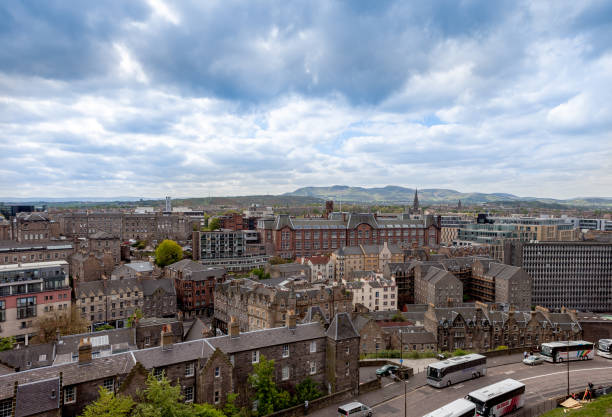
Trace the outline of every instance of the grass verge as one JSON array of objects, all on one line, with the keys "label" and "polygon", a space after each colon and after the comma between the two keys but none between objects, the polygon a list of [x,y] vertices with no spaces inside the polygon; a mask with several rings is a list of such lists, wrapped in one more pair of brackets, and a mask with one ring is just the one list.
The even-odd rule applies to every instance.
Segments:
[{"label": "grass verge", "polygon": [[563,408],[557,408],[541,415],[540,417],[559,417],[563,416],[568,417],[607,417],[612,416],[612,394],[607,394],[609,395],[602,396],[589,403],[583,405],[582,409],[570,410],[565,413]]}]

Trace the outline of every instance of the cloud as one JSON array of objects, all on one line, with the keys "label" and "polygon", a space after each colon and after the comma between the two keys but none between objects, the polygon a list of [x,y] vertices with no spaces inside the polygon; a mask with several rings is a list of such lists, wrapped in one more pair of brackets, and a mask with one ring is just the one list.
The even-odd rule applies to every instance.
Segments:
[{"label": "cloud", "polygon": [[86,195],[185,196],[280,193],[302,186],[338,184],[381,186],[389,184],[556,197],[607,195],[612,187],[612,113],[608,91],[612,81],[611,15],[608,2],[568,2],[552,6],[544,3],[464,1],[458,2],[297,2],[247,3],[235,1],[136,1],[95,3],[49,1],[35,5],[11,0],[0,5],[0,196],[71,196]]}]

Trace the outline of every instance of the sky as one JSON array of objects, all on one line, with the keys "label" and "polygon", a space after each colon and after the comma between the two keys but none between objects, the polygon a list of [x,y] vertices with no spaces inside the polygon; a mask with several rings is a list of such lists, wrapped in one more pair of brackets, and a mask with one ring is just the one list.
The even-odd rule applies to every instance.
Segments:
[{"label": "sky", "polygon": [[524,196],[563,198],[612,195],[612,2],[608,1],[340,1],[129,0],[96,1],[0,1],[0,197],[188,197],[284,193],[305,186],[351,185],[364,187],[394,185],[423,188],[449,188],[464,192],[504,192]]}]

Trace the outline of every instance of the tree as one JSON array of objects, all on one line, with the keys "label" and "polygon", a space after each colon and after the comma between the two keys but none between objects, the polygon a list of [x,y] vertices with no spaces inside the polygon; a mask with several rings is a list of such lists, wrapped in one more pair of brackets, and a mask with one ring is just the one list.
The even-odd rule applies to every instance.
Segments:
[{"label": "tree", "polygon": [[70,313],[71,314],[55,312],[52,314],[45,314],[39,317],[37,321],[37,326],[39,330],[36,337],[39,343],[45,343],[53,341],[56,339],[57,332],[59,331],[60,335],[67,335],[87,332],[89,323],[81,316],[79,310],[75,308],[73,308]]},{"label": "tree", "polygon": [[99,398],[95,401],[86,406],[81,417],[126,417],[130,415],[130,412],[134,405],[134,403],[130,397],[119,394],[117,395],[108,391],[101,386],[99,389]]},{"label": "tree", "polygon": [[143,393],[142,402],[136,405],[133,415],[135,417],[194,417],[194,410],[192,405],[183,403],[183,398],[180,385],[172,385],[164,375],[159,379],[151,373],[147,376],[146,387]]},{"label": "tree", "polygon": [[95,327],[94,331],[99,331],[110,330],[115,329],[115,327],[111,325],[107,324],[105,324]]},{"label": "tree", "polygon": [[255,268],[250,271],[250,274],[259,277],[257,278],[261,280],[264,279],[269,279],[270,277],[270,273],[266,273],[264,269],[262,268]]},{"label": "tree", "polygon": [[13,348],[16,342],[15,337],[10,336],[12,337],[4,337],[0,338],[0,352],[2,351],[14,349]]},{"label": "tree", "polygon": [[194,415],[197,417],[227,417],[224,413],[210,404],[206,403],[201,404],[193,404]]},{"label": "tree", "polygon": [[290,405],[291,401],[289,393],[278,389],[275,382],[275,376],[274,360],[267,360],[262,354],[259,363],[253,365],[253,373],[249,375],[248,382],[253,388],[255,392],[253,398],[257,404],[257,415],[264,416],[276,411],[286,408]]},{"label": "tree", "polygon": [[211,232],[212,231],[220,229],[220,222],[219,218],[215,217],[210,220],[208,224],[208,228]]},{"label": "tree", "polygon": [[227,395],[227,399],[223,409],[223,413],[228,417],[242,417],[247,415],[247,412],[245,408],[239,408],[236,403],[238,397],[238,393],[230,393]]},{"label": "tree", "polygon": [[155,251],[155,261],[158,266],[163,267],[179,261],[183,258],[183,253],[181,248],[175,241],[169,240],[164,240],[157,248]]},{"label": "tree", "polygon": [[398,311],[391,317],[391,321],[396,322],[404,322],[405,320],[404,316]]},{"label": "tree", "polygon": [[270,264],[273,265],[289,263],[291,263],[294,261],[284,259],[278,256],[273,256],[269,261]]},{"label": "tree", "polygon": [[136,322],[142,318],[143,316],[143,314],[141,310],[137,308],[134,312],[128,319],[128,327],[132,327],[134,326],[134,322]]},{"label": "tree", "polygon": [[295,403],[298,404],[304,403],[306,401],[311,401],[318,398],[323,396],[323,392],[319,390],[315,382],[310,378],[308,377],[305,379],[296,386]]}]

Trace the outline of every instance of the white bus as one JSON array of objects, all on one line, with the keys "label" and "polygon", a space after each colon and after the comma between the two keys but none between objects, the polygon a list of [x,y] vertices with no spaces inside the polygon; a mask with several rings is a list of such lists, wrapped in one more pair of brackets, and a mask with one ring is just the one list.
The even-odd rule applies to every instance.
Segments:
[{"label": "white bus", "polygon": [[465,398],[476,405],[476,416],[481,417],[499,417],[510,413],[524,405],[525,397],[525,385],[522,383],[513,379],[507,379],[469,393]]},{"label": "white bus", "polygon": [[434,411],[427,414],[422,417],[474,417],[475,415],[476,405],[473,403],[465,399],[458,399]]},{"label": "white bus", "polygon": [[427,383],[437,388],[445,387],[468,379],[475,378],[486,375],[486,357],[478,354],[470,354],[462,356],[449,358],[445,360],[433,363],[428,366],[427,373]]},{"label": "white bus", "polygon": [[568,349],[569,351],[569,360],[585,360],[592,359],[594,355],[594,344],[586,341],[561,341],[557,342],[541,343],[541,354],[545,360],[553,363],[562,362],[568,360]]},{"label": "white bus", "polygon": [[612,339],[601,339],[598,341],[597,350],[597,354],[600,356],[607,358],[612,358]]}]

